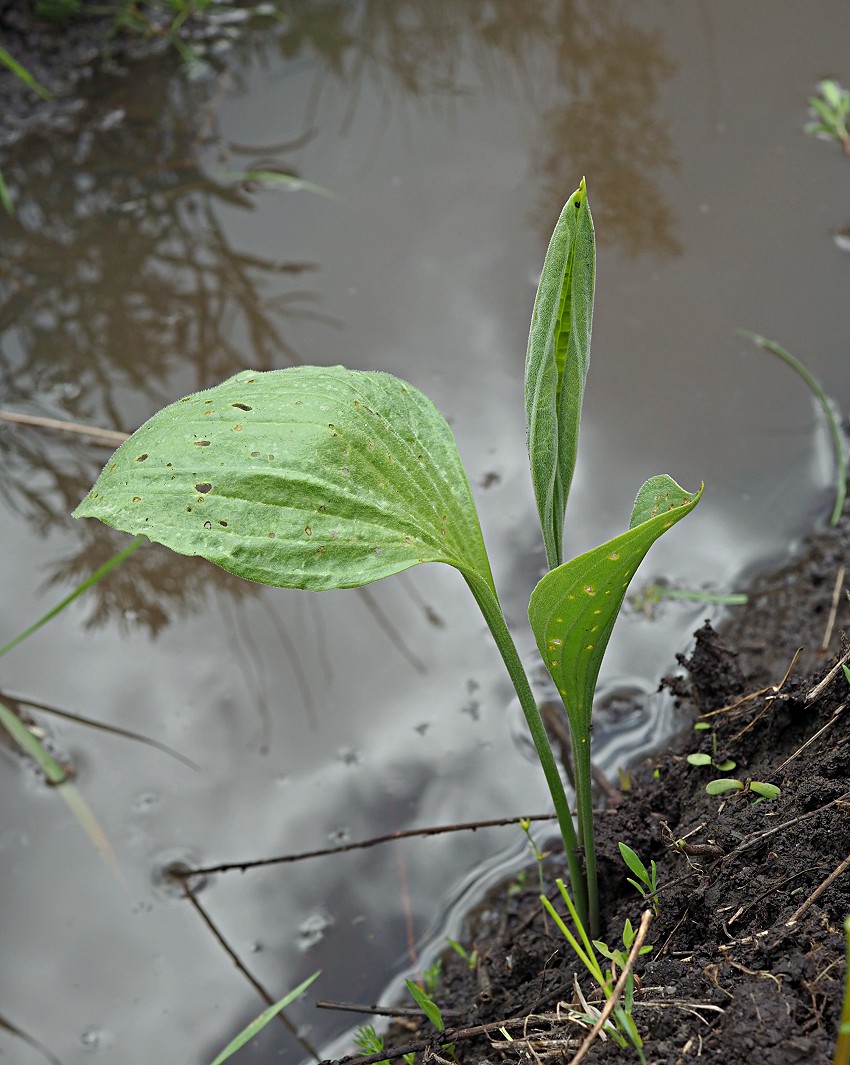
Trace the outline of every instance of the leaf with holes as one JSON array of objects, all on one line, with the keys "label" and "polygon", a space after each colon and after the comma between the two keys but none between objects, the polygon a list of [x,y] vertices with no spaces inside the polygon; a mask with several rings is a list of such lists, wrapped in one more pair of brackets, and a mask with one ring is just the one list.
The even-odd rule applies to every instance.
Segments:
[{"label": "leaf with holes", "polygon": [[585,180],[566,203],[551,238],[537,292],[530,329],[525,370],[525,389],[527,440],[533,483],[550,570],[563,562],[563,530],[564,516],[575,465],[583,394],[589,360],[595,278],[595,244],[593,224],[587,200]]},{"label": "leaf with holes", "polygon": [[213,388],[190,395],[158,412],[117,449],[74,516],[94,517],[125,532],[144,535],[182,554],[201,556],[238,575],[270,585],[320,590],[360,586],[424,562],[443,562],[457,567],[471,580],[495,592],[471,490],[446,420],[421,392],[390,374],[304,366],[266,372],[244,371]]},{"label": "leaf with holes", "polygon": [[634,505],[630,527],[627,532],[547,573],[533,591],[529,608],[529,617],[541,655],[565,703],[574,737],[585,740],[589,733],[593,696],[604,653],[630,581],[653,542],[694,508],[702,493],[702,487],[697,494],[686,492],[667,475],[650,478],[642,487]]}]

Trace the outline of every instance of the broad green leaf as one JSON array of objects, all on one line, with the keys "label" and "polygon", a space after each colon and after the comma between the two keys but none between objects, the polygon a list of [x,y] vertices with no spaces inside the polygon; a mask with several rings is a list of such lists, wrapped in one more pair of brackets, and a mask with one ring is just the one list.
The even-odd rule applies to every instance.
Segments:
[{"label": "broad green leaf", "polygon": [[412,386],[388,374],[305,366],[267,372],[244,371],[208,390],[192,394],[158,412],[118,448],[74,516],[95,517],[127,533],[142,534],[183,554],[201,556],[240,576],[266,584],[319,590],[360,586],[426,561],[453,564],[470,579],[495,593],[472,494],[450,428],[430,400]]},{"label": "broad green leaf", "polygon": [[630,581],[653,542],[694,508],[702,494],[702,487],[696,494],[687,492],[665,475],[649,479],[642,487],[635,502],[630,527],[627,532],[547,573],[533,591],[529,607],[529,617],[541,655],[565,703],[574,740],[586,747],[588,743],[593,696],[604,653]]},{"label": "broad green leaf", "polygon": [[419,1008],[423,1011],[431,1024],[439,1031],[443,1031],[445,1026],[440,1009],[432,999],[416,984],[407,979],[405,982],[409,992]]},{"label": "broad green leaf", "polygon": [[710,754],[699,752],[697,753],[689,754],[687,757],[687,761],[690,765],[697,766],[703,766],[710,765],[712,761]]},{"label": "broad green leaf", "polygon": [[220,1065],[227,1060],[249,1041],[284,1009],[308,989],[311,984],[319,977],[321,971],[317,971],[276,1003],[268,1007],[236,1036],[213,1061],[210,1065]]},{"label": "broad green leaf", "polygon": [[530,329],[525,370],[526,427],[530,465],[549,568],[556,568],[563,560],[563,531],[564,515],[574,471],[585,380],[589,361],[595,277],[595,239],[584,179],[577,190],[567,201],[551,238],[537,292]]}]

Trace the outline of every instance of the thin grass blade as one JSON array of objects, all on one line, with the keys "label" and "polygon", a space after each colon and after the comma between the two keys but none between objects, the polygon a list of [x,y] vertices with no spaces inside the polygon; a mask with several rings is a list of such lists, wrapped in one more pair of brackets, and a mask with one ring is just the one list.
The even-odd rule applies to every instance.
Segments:
[{"label": "thin grass blade", "polygon": [[839,422],[832,405],[820,383],[808,369],[793,355],[775,342],[758,334],[739,329],[738,333],[758,346],[779,358],[794,370],[805,382],[821,407],[827,421],[833,441],[836,461],[835,490],[835,502],[829,524],[836,526],[840,519],[845,504],[848,471],[847,470],[846,446]]},{"label": "thin grass blade", "polygon": [[284,1009],[304,993],[319,976],[321,971],[317,971],[277,1002],[265,1010],[240,1032],[221,1052],[210,1065],[221,1065],[230,1058],[256,1035]]}]

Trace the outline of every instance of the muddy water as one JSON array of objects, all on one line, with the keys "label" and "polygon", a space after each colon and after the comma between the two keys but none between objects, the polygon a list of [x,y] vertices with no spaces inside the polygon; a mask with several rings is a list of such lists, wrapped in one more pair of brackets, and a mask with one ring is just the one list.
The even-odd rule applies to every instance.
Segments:
[{"label": "muddy water", "polygon": [[[771,335],[804,359],[846,410],[850,388],[844,325],[847,261],[832,236],[846,225],[848,164],[838,149],[804,136],[805,99],[821,76],[841,77],[850,15],[842,3],[772,4],[769,19],[737,4],[465,3],[294,5],[282,21],[258,26],[191,83],[164,57],[89,84],[81,107],[19,144],[2,168],[19,201],[18,219],[0,221],[2,407],[128,430],[170,399],[241,369],[314,362],[395,371],[430,395],[450,420],[477,496],[498,585],[529,666],[534,662],[524,609],[543,562],[524,453],[521,378],[528,319],[547,238],[564,199],[586,174],[599,237],[597,309],[579,469],[567,523],[574,553],[621,530],[640,481],[665,469],[685,485],[708,484],[700,509],[653,552],[637,579],[734,591],[748,570],[784,553],[831,509],[829,439],[804,388],[787,369],[735,336],[738,325]],[[128,885],[113,880],[58,797],[5,749],[0,799],[4,884],[1,1016],[37,1038],[62,1062],[205,1062],[262,1004],[193,911],[157,880],[170,858],[206,863],[271,856],[416,826],[545,810],[547,803],[503,669],[459,577],[435,567],[384,581],[362,593],[263,591],[207,566],[148,547],[3,662],[3,691],[154,736],[198,763],[194,770],[159,751],[41,715],[57,749],[76,764],[79,788],[110,839]],[[373,1002],[402,969],[421,970],[472,894],[522,852],[517,831],[432,840],[210,879],[198,897],[253,974],[277,996],[318,968],[321,997]],[[82,439],[2,428],[3,641],[51,606],[125,541],[69,514],[108,454]],[[652,693],[708,607],[665,604],[651,621],[634,608],[619,621],[602,677],[599,760],[610,772],[670,728],[672,710]],[[290,1011],[304,1038],[326,1048],[351,1022],[300,1003]],[[276,1024],[236,1061],[300,1061],[306,1052]],[[254,171],[285,170],[334,193],[333,197],[244,179]],[[45,1058],[3,1031],[0,1046],[7,1059],[29,1065]]]}]

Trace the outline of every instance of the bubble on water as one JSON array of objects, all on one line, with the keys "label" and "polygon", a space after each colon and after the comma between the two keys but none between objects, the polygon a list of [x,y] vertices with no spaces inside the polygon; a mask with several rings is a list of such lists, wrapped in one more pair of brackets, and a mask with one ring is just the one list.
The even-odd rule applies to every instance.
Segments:
[{"label": "bubble on water", "polygon": [[85,1049],[92,1052],[111,1047],[114,1041],[113,1035],[106,1029],[95,1027],[88,1027],[80,1034],[80,1042]]},{"label": "bubble on water", "polygon": [[152,812],[160,805],[160,797],[155,791],[143,791],[133,799],[131,808],[134,813],[145,814]]},{"label": "bubble on water", "polygon": [[334,919],[327,911],[318,909],[307,916],[299,926],[297,944],[299,950],[305,952],[320,942],[324,937],[325,931],[334,925]]}]

